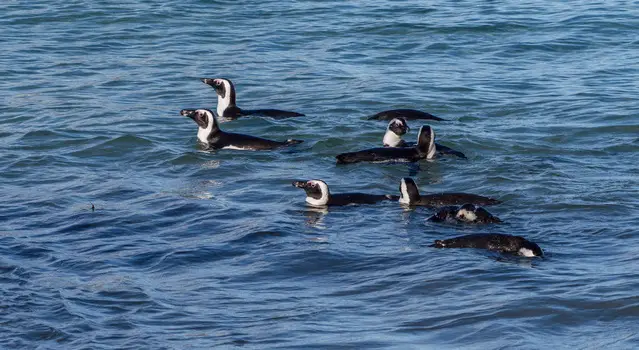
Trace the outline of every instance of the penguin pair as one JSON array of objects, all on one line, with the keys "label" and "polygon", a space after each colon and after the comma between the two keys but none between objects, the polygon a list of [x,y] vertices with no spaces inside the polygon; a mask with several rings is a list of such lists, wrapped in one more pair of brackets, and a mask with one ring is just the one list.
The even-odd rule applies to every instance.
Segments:
[{"label": "penguin pair", "polygon": [[[253,136],[236,133],[225,132],[221,130],[215,113],[208,109],[183,109],[179,114],[193,119],[198,126],[198,140],[204,144],[209,149],[263,150],[270,150],[282,147],[298,144],[304,142],[301,140],[289,139],[285,141],[276,141]],[[267,109],[247,110],[239,108],[236,104],[236,95],[233,83],[228,79],[219,78],[215,79],[201,78],[202,82],[213,87],[218,97],[217,112],[218,116],[227,120],[233,120],[246,115],[263,115],[275,118],[286,118],[290,117],[303,116],[303,114],[275,109]]]},{"label": "penguin pair", "polygon": [[400,195],[353,193],[332,194],[327,184],[321,180],[295,181],[292,186],[305,190],[307,203],[312,206],[341,206],[353,204],[373,204],[383,201],[398,201],[401,205],[412,206],[423,206],[440,210],[428,220],[442,222],[492,223],[498,223],[502,221],[480,206],[494,205],[502,202],[498,200],[483,196],[465,193],[443,193],[420,195],[418,188],[412,178],[402,178],[399,188]]},{"label": "penguin pair", "polygon": [[467,159],[463,153],[442,145],[435,142],[435,133],[433,127],[426,125],[422,126],[419,130],[416,143],[408,143],[401,138],[410,130],[404,117],[397,117],[390,120],[382,141],[384,147],[372,148],[354,152],[343,153],[336,156],[337,164],[349,164],[363,162],[371,162],[375,163],[390,162],[416,162],[425,159],[430,160],[437,156],[452,155],[463,159]]},{"label": "penguin pair", "polygon": [[[410,129],[405,118],[401,117],[391,119],[388,125],[382,141],[384,147],[414,147],[415,143],[409,143],[403,140],[402,136],[406,134]],[[448,147],[435,142],[433,136],[433,142],[437,155],[443,156],[446,155],[452,155],[464,159],[468,159],[462,152],[456,151]]]}]

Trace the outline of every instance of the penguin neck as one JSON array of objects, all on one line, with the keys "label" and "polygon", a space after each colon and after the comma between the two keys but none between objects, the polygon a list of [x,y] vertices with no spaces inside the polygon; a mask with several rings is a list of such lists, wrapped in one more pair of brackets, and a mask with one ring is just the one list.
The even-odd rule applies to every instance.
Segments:
[{"label": "penguin neck", "polygon": [[436,149],[435,143],[433,141],[429,146],[428,148],[427,157],[425,158],[430,159],[431,159],[435,157]]},{"label": "penguin neck", "polygon": [[420,154],[424,154],[426,155],[426,159],[431,159],[435,157],[436,151],[436,146],[434,141],[434,137],[432,137],[429,144],[419,144],[418,143],[417,148]]},{"label": "penguin neck", "polygon": [[400,136],[390,130],[387,130],[383,138],[383,145],[389,147],[396,147],[400,144],[402,140]]},{"label": "penguin neck", "polygon": [[232,100],[230,95],[230,94],[224,97],[218,95],[218,99],[217,108],[216,110],[218,115],[223,117],[225,112],[229,107],[234,106],[235,106],[234,97]]},{"label": "penguin neck", "polygon": [[213,119],[214,120],[210,120],[206,128],[199,127],[198,130],[197,136],[199,141],[208,144],[211,136],[219,132],[220,132],[220,130],[217,125],[216,121]]},{"label": "penguin neck", "polygon": [[307,195],[306,199],[305,201],[309,204],[313,206],[324,206],[328,205],[329,202],[331,197],[330,192],[328,189],[322,191],[322,196],[318,199]]},{"label": "penguin neck", "polygon": [[415,188],[414,191],[409,192],[407,185],[403,182],[402,182],[400,186],[400,189],[401,195],[398,201],[402,204],[410,205],[411,204],[419,201],[421,197],[420,196],[418,189]]}]

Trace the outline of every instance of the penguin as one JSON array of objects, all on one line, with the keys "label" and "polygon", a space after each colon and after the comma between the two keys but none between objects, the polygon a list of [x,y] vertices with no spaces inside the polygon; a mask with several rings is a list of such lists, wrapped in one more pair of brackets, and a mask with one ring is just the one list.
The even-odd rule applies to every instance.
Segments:
[{"label": "penguin", "polygon": [[295,112],[272,109],[267,109],[247,110],[239,108],[236,104],[236,94],[234,86],[231,80],[223,78],[200,78],[202,82],[214,88],[218,97],[217,114],[221,117],[229,120],[233,120],[245,115],[260,115],[278,119],[293,117],[304,116],[304,114]]},{"label": "penguin", "polygon": [[211,149],[228,149],[251,150],[269,150],[285,146],[296,145],[304,141],[291,139],[282,142],[265,139],[248,135],[224,132],[219,127],[214,112],[207,109],[184,109],[179,113],[194,120],[199,127],[197,135],[199,141],[205,144]]},{"label": "penguin", "polygon": [[401,137],[409,131],[410,129],[405,119],[401,117],[399,118],[393,118],[389,123],[385,134],[383,138],[383,147],[408,147],[408,145]]},{"label": "penguin", "polygon": [[381,112],[369,117],[368,120],[391,120],[395,118],[403,118],[406,120],[426,120],[445,121],[447,120],[435,116],[429,113],[417,110],[411,109],[395,109]]},{"label": "penguin", "polygon": [[420,128],[417,145],[413,147],[395,147],[373,148],[355,152],[343,153],[336,156],[337,164],[349,164],[361,162],[416,162],[423,159],[430,159],[434,158],[436,152],[434,140],[435,134],[430,126],[425,125]]},{"label": "penguin", "polygon": [[385,195],[380,195],[360,193],[351,193],[331,194],[327,184],[321,180],[310,180],[306,181],[293,181],[292,186],[299,188],[304,189],[306,193],[306,201],[309,205],[318,207],[329,206],[342,206],[352,204],[375,204],[381,201],[392,200],[397,200],[399,196]]},{"label": "penguin", "polygon": [[484,249],[517,255],[527,257],[543,257],[543,250],[535,243],[527,240],[523,237],[503,234],[472,234],[444,240],[437,240],[429,247],[440,248],[471,248]]},{"label": "penguin", "polygon": [[427,219],[427,221],[440,222],[463,223],[488,224],[489,223],[501,223],[502,221],[497,217],[492,215],[484,208],[467,203],[460,207],[458,206],[448,206],[440,207],[436,213]]},{"label": "penguin", "polygon": [[[407,133],[410,129],[405,119],[403,118],[394,118],[389,123],[383,139],[383,143],[384,147],[414,147],[415,143],[409,143],[403,140],[402,136]],[[451,155],[464,159],[468,158],[461,152],[452,149],[439,143],[435,143],[435,148],[438,156]]]},{"label": "penguin", "polygon": [[491,198],[473,194],[463,193],[440,193],[436,194],[420,195],[419,190],[413,179],[408,177],[401,179],[399,190],[400,190],[400,195],[399,200],[400,204],[411,206],[424,206],[434,208],[453,205],[458,205],[469,204],[485,206],[490,205],[500,204],[501,201]]}]

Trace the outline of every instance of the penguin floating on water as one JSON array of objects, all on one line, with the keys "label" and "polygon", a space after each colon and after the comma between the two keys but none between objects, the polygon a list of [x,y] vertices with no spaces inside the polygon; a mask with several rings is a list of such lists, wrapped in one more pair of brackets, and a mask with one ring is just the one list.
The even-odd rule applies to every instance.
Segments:
[{"label": "penguin floating on water", "polygon": [[313,206],[342,206],[352,204],[375,204],[381,201],[391,200],[396,201],[399,196],[385,195],[380,195],[360,193],[351,193],[331,194],[327,184],[321,180],[310,180],[306,181],[296,181],[292,183],[294,187],[304,189],[306,193],[306,203]]},{"label": "penguin floating on water", "polygon": [[207,109],[184,109],[179,113],[194,120],[198,126],[198,140],[211,149],[225,149],[248,150],[269,150],[285,146],[296,145],[304,141],[291,139],[283,142],[270,140],[243,134],[225,132],[220,129],[215,116],[214,112]]},{"label": "penguin floating on water", "polygon": [[469,204],[486,206],[502,203],[499,200],[474,194],[462,193],[443,193],[420,195],[419,190],[412,178],[402,178],[399,189],[400,193],[399,202],[404,205],[411,206],[424,206],[434,208],[446,206]]},{"label": "penguin floating on water", "polygon": [[403,118],[406,120],[425,120],[446,121],[446,120],[435,116],[429,113],[413,109],[394,109],[381,112],[369,117],[368,120],[391,120],[395,118]]},{"label": "penguin floating on water", "polygon": [[494,223],[501,223],[502,221],[498,217],[494,216],[485,209],[470,203],[467,203],[461,206],[448,206],[440,207],[436,213],[427,219],[428,221],[437,222],[460,223],[485,224]]},{"label": "penguin floating on water", "polygon": [[293,117],[304,116],[304,114],[295,112],[272,109],[262,109],[248,110],[239,108],[236,104],[236,94],[234,86],[231,80],[223,78],[200,78],[202,82],[213,87],[218,97],[217,113],[220,117],[231,120],[244,116],[251,115],[259,115],[279,119]]},{"label": "penguin floating on water", "polygon": [[437,240],[429,247],[440,248],[470,248],[483,249],[505,253],[513,254],[526,257],[543,257],[543,250],[535,243],[527,240],[523,237],[503,234],[472,234],[444,240]]}]

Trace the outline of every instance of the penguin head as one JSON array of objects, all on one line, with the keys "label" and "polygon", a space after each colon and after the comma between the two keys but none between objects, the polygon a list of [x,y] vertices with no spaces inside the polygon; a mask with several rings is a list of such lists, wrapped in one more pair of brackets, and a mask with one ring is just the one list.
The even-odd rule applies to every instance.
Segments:
[{"label": "penguin head", "polygon": [[475,205],[471,204],[465,204],[460,207],[455,216],[455,218],[461,221],[469,222],[473,222],[477,220],[476,210],[477,208]]},{"label": "penguin head", "polygon": [[234,86],[230,79],[223,78],[200,78],[202,82],[213,87],[217,95],[223,99],[227,99],[234,98],[235,92]]},{"label": "penguin head", "polygon": [[542,257],[544,254],[542,249],[535,243],[524,239],[520,245],[520,247],[517,253],[518,255],[526,257]]},{"label": "penguin head", "polygon": [[433,129],[429,125],[425,125],[420,128],[417,141],[417,148],[419,152],[425,154],[427,159],[432,159],[435,155],[436,150],[435,147],[435,133]]},{"label": "penguin head", "polygon": [[485,209],[482,207],[476,207],[474,213],[476,216],[476,222],[485,223],[502,223],[502,220],[495,216],[494,216]]},{"label": "penguin head", "polygon": [[419,191],[417,186],[412,178],[402,178],[400,184],[400,195],[399,202],[403,204],[407,204],[409,205],[415,202],[419,201],[420,197]]},{"label": "penguin head", "polygon": [[234,86],[231,80],[223,78],[201,78],[201,81],[210,86],[213,87],[218,97],[218,102],[217,111],[218,115],[223,116],[226,109],[231,105],[236,105],[235,95],[236,97]]},{"label": "penguin head", "polygon": [[458,210],[458,207],[454,206],[443,206],[445,207],[440,207],[435,214],[428,218],[428,221],[439,222],[445,222],[453,219]]},{"label": "penguin head", "polygon": [[406,134],[410,129],[405,119],[401,117],[399,118],[395,118],[390,121],[388,125],[387,130],[392,132],[399,136]]},{"label": "penguin head", "polygon": [[310,180],[306,181],[295,181],[292,183],[294,187],[300,188],[305,190],[306,194],[306,202],[312,205],[317,206],[323,206],[327,205],[330,195],[328,185],[324,181],[320,180]]},{"label": "penguin head", "polygon": [[198,139],[203,142],[208,143],[208,137],[219,130],[215,115],[211,110],[205,109],[184,109],[180,111],[181,115],[193,119],[198,126]]}]

